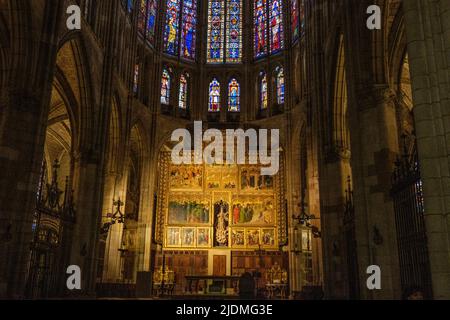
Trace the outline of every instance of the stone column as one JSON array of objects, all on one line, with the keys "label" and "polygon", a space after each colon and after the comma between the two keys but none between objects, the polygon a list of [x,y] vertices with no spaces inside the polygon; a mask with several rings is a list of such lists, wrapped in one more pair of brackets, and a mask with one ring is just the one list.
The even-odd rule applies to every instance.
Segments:
[{"label": "stone column", "polygon": [[[110,283],[119,278],[118,275],[118,268],[114,267],[119,264],[111,262],[111,243],[120,241],[122,234],[121,230],[117,235],[118,225],[113,225],[115,226],[110,227],[107,237],[105,241],[105,250],[106,251],[102,252],[104,261],[103,276],[102,282]],[[110,221],[107,217],[108,214],[114,214],[114,210],[113,205],[114,200],[118,200],[119,192],[116,185],[120,178],[118,174],[114,173],[108,173],[104,179],[104,195],[103,200],[102,221],[102,225]],[[118,254],[117,249],[113,257],[117,257]],[[117,272],[113,271],[113,270],[117,269]]]},{"label": "stone column", "polygon": [[[57,29],[60,19],[61,5],[55,2],[42,5],[37,12],[30,12],[29,1],[10,1],[7,13],[10,30],[15,30],[9,36],[10,43],[8,64],[2,67],[6,80],[0,94],[0,200],[2,204],[0,211],[0,264],[0,297],[19,298],[24,296],[29,262],[30,244],[32,237],[32,216],[35,209],[37,188],[42,164],[50,96],[57,49]],[[46,15],[45,28],[41,28],[43,23],[36,17]]]},{"label": "stone column", "polygon": [[74,195],[76,206],[76,223],[73,229],[73,236],[71,246],[70,264],[80,266],[82,274],[82,294],[92,295],[95,289],[97,261],[96,259],[97,239],[100,227],[99,218],[102,212],[102,185],[103,181],[102,177],[101,162],[91,151],[80,154],[74,160],[74,177],[73,181],[75,193]]},{"label": "stone column", "polygon": [[446,0],[411,0],[403,2],[411,77],[413,92],[414,112],[418,151],[424,190],[425,216],[434,299],[450,299],[450,167],[450,2]]},{"label": "stone column", "polygon": [[345,191],[344,182],[349,174],[349,161],[348,154],[331,152],[322,161],[320,176],[321,216],[323,232],[324,274],[325,294],[327,299],[341,299],[346,297],[345,286],[345,258],[343,254],[342,219],[344,207]]},{"label": "stone column", "polygon": [[[30,249],[30,245],[32,238],[32,221],[36,203],[36,195],[43,155],[45,139],[46,117],[48,108],[43,101],[45,94],[29,95],[18,88],[12,89],[3,92],[1,102],[3,115],[0,136],[0,165],[2,172],[0,179],[0,199],[2,203],[0,211],[0,234],[4,235],[4,239],[0,243],[0,255],[4,261],[0,266],[0,296],[15,298],[23,297],[26,283]],[[18,92],[10,92],[15,89]]]},{"label": "stone column", "polygon": [[[360,275],[361,297],[367,299],[396,299],[400,298],[399,264],[397,250],[395,219],[392,199],[390,194],[393,165],[399,150],[394,95],[387,86],[374,86],[359,93],[356,99],[358,103],[350,107],[356,111],[351,119],[352,164],[354,183],[355,218],[356,234]],[[368,276],[365,271],[372,265],[376,265],[381,268],[382,290],[369,291],[366,285]]]}]

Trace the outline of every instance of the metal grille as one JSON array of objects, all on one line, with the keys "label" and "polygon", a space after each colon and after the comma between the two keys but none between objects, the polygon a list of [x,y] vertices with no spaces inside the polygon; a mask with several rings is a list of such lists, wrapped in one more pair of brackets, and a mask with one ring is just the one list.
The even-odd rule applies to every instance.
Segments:
[{"label": "metal grille", "polygon": [[51,184],[46,184],[47,178],[47,169],[45,163],[43,165],[37,196],[37,202],[33,222],[33,240],[31,244],[30,260],[26,291],[27,298],[32,299],[41,299],[52,298],[61,296],[64,289],[61,285],[64,280],[65,273],[63,270],[68,258],[68,251],[64,250],[71,241],[71,232],[72,226],[75,222],[75,210],[73,204],[73,193],[68,189],[69,179],[66,177],[66,182],[65,191],[60,190],[58,184],[58,174],[59,164],[56,160],[53,166],[53,175]]},{"label": "metal grille", "polygon": [[348,182],[347,180],[348,188],[346,191],[346,197],[344,215],[345,248],[347,261],[348,291],[349,299],[356,300],[360,298],[360,293],[359,270],[358,263],[357,246],[355,224],[355,211],[353,193],[351,181],[351,177],[348,177]]},{"label": "metal grille", "polygon": [[424,218],[424,204],[422,183],[417,153],[414,148],[412,152],[408,153],[406,148],[401,158],[397,161],[394,173],[392,177],[392,188],[391,193],[394,203],[395,217],[401,280],[402,288],[404,292],[412,288],[417,288],[422,290],[426,298],[432,298],[432,290],[430,270],[425,223]]}]

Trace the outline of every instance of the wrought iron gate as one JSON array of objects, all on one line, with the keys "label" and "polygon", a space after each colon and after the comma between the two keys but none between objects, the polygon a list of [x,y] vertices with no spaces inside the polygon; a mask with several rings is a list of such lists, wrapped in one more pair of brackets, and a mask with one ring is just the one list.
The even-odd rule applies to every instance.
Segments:
[{"label": "wrought iron gate", "polygon": [[348,291],[349,299],[356,300],[360,298],[360,293],[359,270],[358,263],[357,246],[355,224],[355,211],[353,193],[351,181],[351,177],[348,177],[348,188],[346,191],[346,197],[344,213],[344,221],[345,243],[348,282]]},{"label": "wrought iron gate", "polygon": [[63,293],[64,287],[62,286],[65,275],[64,267],[70,251],[65,247],[70,241],[72,227],[75,221],[75,210],[73,204],[72,192],[68,189],[69,183],[68,177],[66,181],[65,191],[60,190],[58,184],[58,174],[59,164],[56,160],[53,166],[52,184],[46,184],[47,178],[47,174],[45,163],[43,166],[39,188],[37,196],[37,203],[33,223],[33,240],[31,244],[30,261],[26,290],[27,298],[32,299],[41,299],[57,297]]},{"label": "wrought iron gate", "polygon": [[392,176],[392,186],[391,195],[394,201],[395,217],[397,239],[400,268],[401,284],[404,292],[412,288],[417,288],[422,290],[426,298],[432,298],[432,287],[425,224],[423,191],[419,165],[416,148],[410,153],[405,149],[403,154],[396,163],[395,171]]}]

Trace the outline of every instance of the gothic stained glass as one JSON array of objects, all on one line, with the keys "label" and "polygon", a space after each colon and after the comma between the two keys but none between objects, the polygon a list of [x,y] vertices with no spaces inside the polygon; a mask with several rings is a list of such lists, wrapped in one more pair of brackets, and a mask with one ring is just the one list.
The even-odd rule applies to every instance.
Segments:
[{"label": "gothic stained glass", "polygon": [[242,56],[242,0],[210,0],[208,7],[208,40],[207,63],[240,63]]},{"label": "gothic stained glass", "polygon": [[188,106],[188,83],[189,75],[187,74],[183,74],[180,78],[179,100],[179,107],[180,109],[187,110]]},{"label": "gothic stained glass", "polygon": [[283,14],[283,9],[282,0],[254,0],[254,24],[255,28],[254,33],[254,50],[255,58],[260,58],[265,56],[269,53],[273,54],[283,49],[284,47],[284,37]]},{"label": "gothic stained glass", "polygon": [[195,59],[196,30],[197,20],[197,7],[196,0],[183,0],[183,16],[182,25],[181,48],[181,57],[189,59]]},{"label": "gothic stained glass", "polygon": [[129,13],[131,13],[133,9],[133,0],[124,0],[122,1],[128,12]]},{"label": "gothic stained glass", "polygon": [[272,0],[270,6],[270,50],[272,54],[284,48],[284,34],[282,16],[282,0]]},{"label": "gothic stained glass", "polygon": [[162,77],[161,90],[161,104],[168,105],[170,104],[170,100],[171,82],[171,77],[169,72],[167,69],[163,69]]},{"label": "gothic stained glass", "polygon": [[284,104],[285,100],[285,82],[284,69],[280,67],[279,66],[276,70],[276,76],[277,96],[277,101],[279,105]]},{"label": "gothic stained glass", "polygon": [[267,0],[255,0],[254,5],[254,21],[255,33],[254,35],[255,57],[258,58],[265,56],[267,53],[267,48],[266,44],[267,40]]},{"label": "gothic stained glass", "polygon": [[139,84],[139,64],[136,64],[135,67],[134,71],[133,88],[133,92],[136,94],[138,92]]},{"label": "gothic stained glass", "polygon": [[207,55],[207,63],[219,63],[223,62],[223,55],[224,33],[224,0],[209,0],[208,17],[208,42],[207,46],[208,50]]},{"label": "gothic stained glass", "polygon": [[292,41],[295,42],[299,39],[300,30],[299,19],[299,13],[298,0],[290,0],[291,5],[290,7],[291,21],[291,25]]},{"label": "gothic stained glass", "polygon": [[165,53],[173,55],[177,55],[179,48],[179,36],[180,0],[167,0],[167,6],[166,21],[164,33],[164,49]]},{"label": "gothic stained glass", "polygon": [[157,10],[158,0],[138,0],[140,4],[139,6],[138,21],[138,30],[141,35],[148,41],[153,44],[155,39],[156,25]]},{"label": "gothic stained glass", "polygon": [[299,17],[299,21],[301,28],[301,34],[303,35],[305,32],[305,4],[304,0],[300,0],[300,8]]},{"label": "gothic stained glass", "polygon": [[266,110],[268,107],[268,90],[267,75],[263,72],[261,72],[260,75],[260,106],[262,110]]},{"label": "gothic stained glass", "polygon": [[230,82],[228,86],[228,111],[231,112],[240,112],[240,85],[238,81],[234,78],[230,81]]},{"label": "gothic stained glass", "polygon": [[197,11],[197,0],[167,0],[166,15],[166,22],[164,32],[164,52],[168,54],[181,57],[187,59],[195,60],[196,46]]},{"label": "gothic stained glass", "polygon": [[148,0],[147,5],[147,9],[146,30],[146,36],[148,40],[152,43],[154,43],[156,31],[156,22],[158,1],[156,0]]},{"label": "gothic stained glass", "polygon": [[138,31],[143,35],[145,35],[146,24],[147,4],[147,0],[139,0],[140,4],[139,6],[138,21]]},{"label": "gothic stained glass", "polygon": [[209,104],[208,111],[211,112],[220,112],[220,107],[221,109],[220,102],[220,84],[216,78],[214,78],[211,82],[209,86]]},{"label": "gothic stained glass", "polygon": [[227,13],[227,21],[226,30],[227,34],[226,41],[226,63],[240,63],[242,56],[242,0],[228,0]]}]

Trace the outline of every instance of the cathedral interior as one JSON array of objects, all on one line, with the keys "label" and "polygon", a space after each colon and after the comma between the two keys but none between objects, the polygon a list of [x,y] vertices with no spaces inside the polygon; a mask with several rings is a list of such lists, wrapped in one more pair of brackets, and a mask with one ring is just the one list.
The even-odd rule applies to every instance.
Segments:
[{"label": "cathedral interior", "polygon": [[[414,287],[427,299],[450,299],[450,0],[229,0],[0,0],[0,260],[0,298],[10,299],[195,297],[233,297],[239,295],[241,278],[249,275],[255,282],[255,296],[266,299],[399,300]],[[262,163],[176,163],[171,156],[175,147],[171,134],[180,128],[191,132],[200,121],[202,130],[279,130],[279,171],[273,175],[262,175]],[[77,266],[81,273],[80,288],[66,287],[68,266]],[[368,29],[368,8],[374,4],[380,8],[380,27]],[[79,7],[80,28],[69,28],[72,4]],[[247,149],[247,161],[253,150]]]}]

